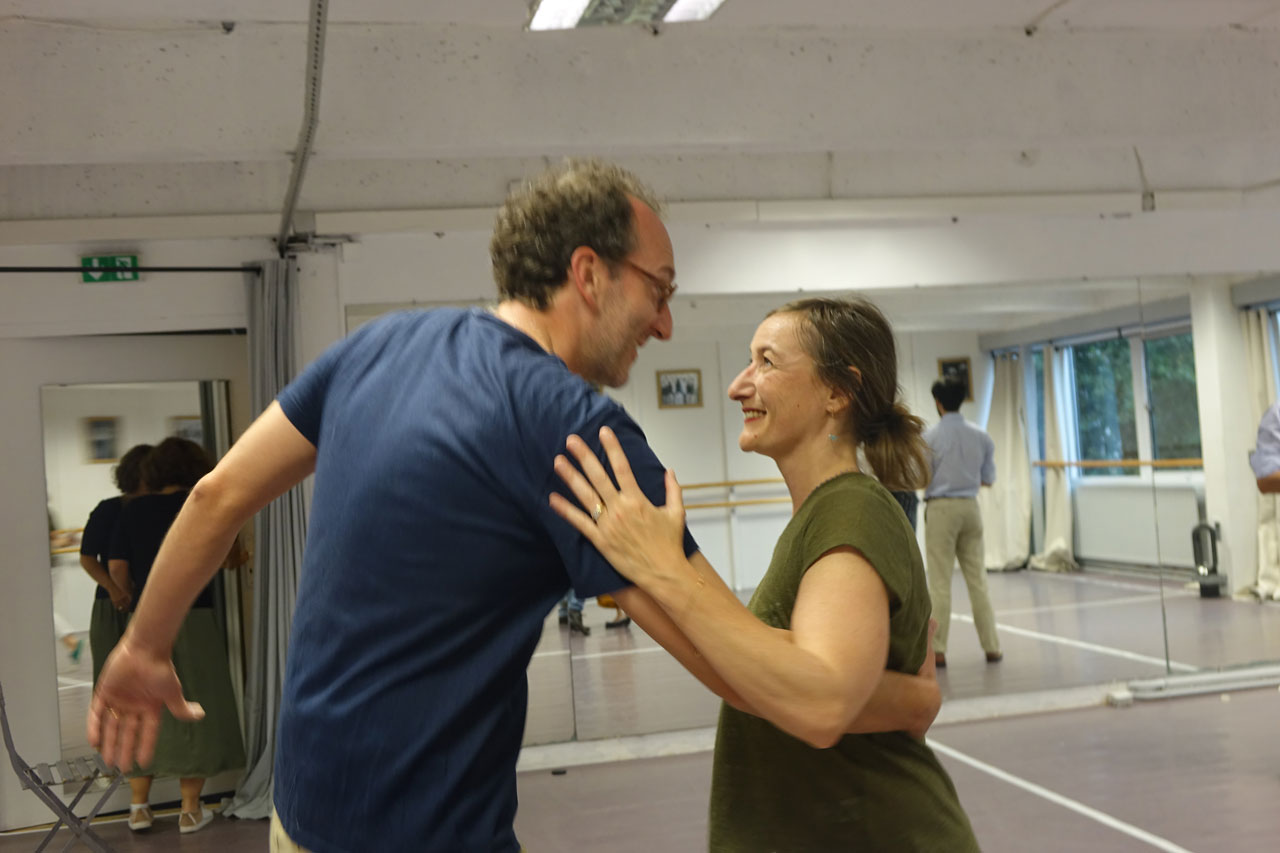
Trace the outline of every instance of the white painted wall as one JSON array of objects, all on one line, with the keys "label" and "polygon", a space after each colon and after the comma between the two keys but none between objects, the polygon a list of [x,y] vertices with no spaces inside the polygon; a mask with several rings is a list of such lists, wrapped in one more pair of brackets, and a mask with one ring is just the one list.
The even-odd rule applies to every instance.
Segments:
[{"label": "white painted wall", "polygon": [[[234,273],[143,273],[137,282],[84,284],[77,274],[32,274],[0,274],[0,303],[5,307],[0,319],[0,337],[46,337],[94,334],[124,334],[141,331],[160,332],[240,328],[245,326],[245,278]],[[235,266],[275,255],[268,241],[259,239],[228,240],[126,241],[107,243],[59,244],[21,247],[0,246],[0,266],[79,266],[81,256],[113,254],[137,254],[141,266]]]},{"label": "white painted wall", "polygon": [[200,416],[199,384],[190,382],[159,382],[146,385],[106,385],[47,386],[41,390],[46,480],[49,504],[58,527],[81,528],[98,501],[119,494],[113,480],[115,464],[88,461],[83,419],[89,417],[117,417],[117,449],[122,454],[137,443],[156,444],[170,434],[170,417]]}]

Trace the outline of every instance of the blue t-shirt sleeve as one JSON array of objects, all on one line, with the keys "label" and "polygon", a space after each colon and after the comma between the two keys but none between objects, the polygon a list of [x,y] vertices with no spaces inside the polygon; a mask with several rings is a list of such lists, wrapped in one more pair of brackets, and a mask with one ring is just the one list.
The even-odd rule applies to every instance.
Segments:
[{"label": "blue t-shirt sleeve", "polygon": [[[541,502],[541,511],[543,522],[563,561],[573,589],[581,597],[588,597],[616,590],[631,584],[611,566],[594,546],[551,509],[547,499],[552,490],[572,499],[567,487],[551,468],[549,458],[548,467],[550,474]],[[639,486],[648,499],[655,504],[666,504],[665,469],[652,450],[639,426],[618,407],[610,404],[607,409],[575,432],[583,439],[608,469],[608,462],[599,439],[600,426],[608,425],[617,436]],[[688,557],[699,549],[686,525],[684,533],[684,551]],[[567,434],[559,439],[562,453],[564,439]]]},{"label": "blue t-shirt sleeve", "polygon": [[294,427],[312,444],[318,447],[325,401],[330,379],[344,351],[352,339],[348,337],[333,344],[307,367],[278,394],[277,399],[284,413]]}]

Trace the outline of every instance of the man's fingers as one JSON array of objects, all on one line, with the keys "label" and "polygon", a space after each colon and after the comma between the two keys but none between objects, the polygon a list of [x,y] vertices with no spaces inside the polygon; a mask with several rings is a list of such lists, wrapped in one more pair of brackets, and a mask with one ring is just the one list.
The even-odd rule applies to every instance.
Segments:
[{"label": "man's fingers", "polygon": [[86,717],[86,734],[89,745],[94,749],[100,751],[101,719],[100,720],[102,700],[96,693],[92,697],[89,712]]},{"label": "man's fingers", "polygon": [[160,725],[159,715],[151,715],[142,721],[140,729],[136,757],[136,762],[139,767],[148,767],[153,759],[156,742]]},{"label": "man's fingers", "polygon": [[121,714],[118,721],[119,737],[116,766],[125,772],[131,769],[138,739],[138,731],[139,721],[137,716],[131,713]]},{"label": "man's fingers", "polygon": [[200,703],[186,701],[180,694],[176,700],[169,700],[166,704],[169,711],[178,721],[194,722],[203,719],[205,715],[204,709]]}]

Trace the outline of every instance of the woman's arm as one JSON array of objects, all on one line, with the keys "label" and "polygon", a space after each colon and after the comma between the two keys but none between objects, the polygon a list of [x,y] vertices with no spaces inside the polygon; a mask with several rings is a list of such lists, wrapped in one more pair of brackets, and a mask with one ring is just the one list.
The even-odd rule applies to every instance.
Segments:
[{"label": "woman's arm", "polygon": [[108,572],[94,556],[82,553],[80,557],[80,565],[92,579],[106,590],[114,606],[122,610],[128,607],[131,600],[131,595],[126,589],[118,585]]},{"label": "woman's arm", "polygon": [[[933,652],[930,644],[924,666],[915,676],[883,669],[872,693],[860,713],[852,721],[844,733],[860,734],[903,731],[914,737],[923,738],[940,710],[941,696],[936,677]],[[649,635],[705,686],[732,707],[755,716],[763,716],[732,688],[655,600],[641,588],[632,586],[610,594],[642,630]],[[689,557],[690,562],[703,578],[729,589],[700,551]]]},{"label": "woman's arm", "polygon": [[117,559],[109,559],[109,578],[114,585],[119,589],[131,595],[133,594],[132,583],[129,574],[129,564],[127,560]]},{"label": "woman's arm", "polygon": [[883,708],[867,708],[883,673],[888,647],[888,594],[877,572],[852,548],[837,548],[823,555],[806,573],[798,594],[790,632],[768,627],[755,618],[713,572],[703,572],[683,555],[681,540],[684,515],[678,483],[668,471],[666,506],[655,509],[640,492],[616,438],[606,428],[600,434],[620,488],[615,488],[602,466],[582,441],[572,436],[568,444],[591,482],[560,456],[555,467],[581,504],[594,507],[598,499],[605,507],[597,523],[560,495],[552,495],[552,506],[594,543],[618,570],[646,590],[728,686],[752,711],[814,746],[829,746],[853,728],[864,708],[882,715]]}]

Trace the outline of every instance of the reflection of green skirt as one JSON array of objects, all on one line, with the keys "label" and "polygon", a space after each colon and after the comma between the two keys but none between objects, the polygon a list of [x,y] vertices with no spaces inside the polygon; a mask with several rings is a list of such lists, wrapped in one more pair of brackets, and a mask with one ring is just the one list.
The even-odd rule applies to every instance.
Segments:
[{"label": "reflection of green skirt", "polygon": [[93,682],[96,687],[102,667],[107,657],[121,637],[128,622],[128,613],[116,610],[110,598],[95,598],[92,608],[89,637],[92,660]]},{"label": "reflection of green skirt", "polygon": [[164,775],[182,778],[206,778],[227,770],[242,768],[245,763],[243,743],[230,676],[225,641],[211,608],[195,607],[186,617],[174,646],[173,661],[187,699],[203,704],[205,718],[197,722],[178,722],[167,710],[163,713],[153,761],[145,775]]}]

